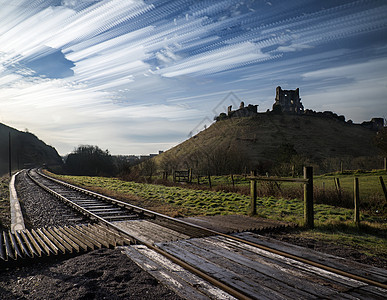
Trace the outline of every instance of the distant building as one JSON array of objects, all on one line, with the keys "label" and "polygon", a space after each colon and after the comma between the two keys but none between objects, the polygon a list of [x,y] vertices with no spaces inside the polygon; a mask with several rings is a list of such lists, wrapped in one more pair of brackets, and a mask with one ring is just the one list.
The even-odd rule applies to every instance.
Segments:
[{"label": "distant building", "polygon": [[295,90],[283,90],[279,85],[276,89],[276,93],[275,102],[273,105],[273,111],[276,111],[281,110],[281,112],[289,113],[294,114],[300,114],[304,113],[304,108],[301,102],[301,98],[299,96],[299,87]]}]

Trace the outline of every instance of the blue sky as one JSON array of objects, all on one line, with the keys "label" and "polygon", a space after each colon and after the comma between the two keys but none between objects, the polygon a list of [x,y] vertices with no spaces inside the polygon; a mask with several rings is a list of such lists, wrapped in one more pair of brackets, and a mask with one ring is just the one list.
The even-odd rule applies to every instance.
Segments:
[{"label": "blue sky", "polygon": [[80,144],[96,145],[115,154],[146,154],[168,149],[210,125],[215,115],[241,100],[248,104],[258,104],[261,112],[272,108],[277,85],[285,89],[299,88],[304,107],[319,111],[331,110],[358,123],[376,117],[387,117],[387,4],[385,0],[334,1],[324,0],[219,1],[159,0],[142,1],[118,0],[109,1],[45,0],[0,0],[0,122],[21,130],[27,129],[63,154],[69,153]]}]

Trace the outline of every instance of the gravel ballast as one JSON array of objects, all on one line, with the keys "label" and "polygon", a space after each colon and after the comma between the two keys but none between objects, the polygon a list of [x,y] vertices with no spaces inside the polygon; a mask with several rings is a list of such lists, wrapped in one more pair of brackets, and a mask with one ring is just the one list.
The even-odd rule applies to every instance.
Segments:
[{"label": "gravel ballast", "polygon": [[39,187],[27,176],[25,170],[16,177],[15,183],[18,196],[22,209],[26,228],[31,229],[52,226],[72,226],[78,224],[85,224],[89,222],[88,220],[84,218],[81,214],[72,209]]}]

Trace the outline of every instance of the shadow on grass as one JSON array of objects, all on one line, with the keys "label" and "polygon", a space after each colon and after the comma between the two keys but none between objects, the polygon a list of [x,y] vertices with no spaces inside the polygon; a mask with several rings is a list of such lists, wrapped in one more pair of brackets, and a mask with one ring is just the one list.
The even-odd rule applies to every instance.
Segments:
[{"label": "shadow on grass", "polygon": [[[383,238],[387,239],[387,228],[385,225],[378,223],[374,223],[364,222],[359,224],[359,227],[352,222],[328,222],[321,224],[317,224],[313,230],[316,231],[328,234],[334,234],[341,233],[355,235],[371,235],[376,237]],[[304,231],[310,230],[304,227],[299,227],[299,230]]]}]

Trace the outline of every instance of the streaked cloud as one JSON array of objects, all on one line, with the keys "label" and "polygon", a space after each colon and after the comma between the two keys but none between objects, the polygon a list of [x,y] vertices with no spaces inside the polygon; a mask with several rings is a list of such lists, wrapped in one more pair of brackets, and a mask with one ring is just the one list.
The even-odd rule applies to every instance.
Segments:
[{"label": "streaked cloud", "polygon": [[[300,0],[288,2],[278,1],[245,1],[227,0],[210,2],[187,0],[172,1],[156,0],[142,1],[134,0],[88,1],[66,0],[60,1],[0,0],[0,121],[22,129],[27,128],[54,146],[63,154],[71,150],[86,137],[90,144],[105,144],[114,153],[144,153],[158,151],[154,147],[173,144],[183,138],[204,119],[213,120],[212,110],[231,90],[240,95],[246,102],[251,101],[260,105],[261,112],[271,107],[275,86],[280,85],[290,89],[300,87],[305,107],[323,107],[321,91],[329,91],[329,110],[342,109],[348,117],[360,121],[381,112],[382,96],[385,92],[385,65],[387,34],[387,4],[384,0],[366,1],[320,1]],[[375,105],[362,110],[363,102],[352,99],[355,90],[365,97],[367,92]],[[134,149],[130,145],[143,145]]]}]

